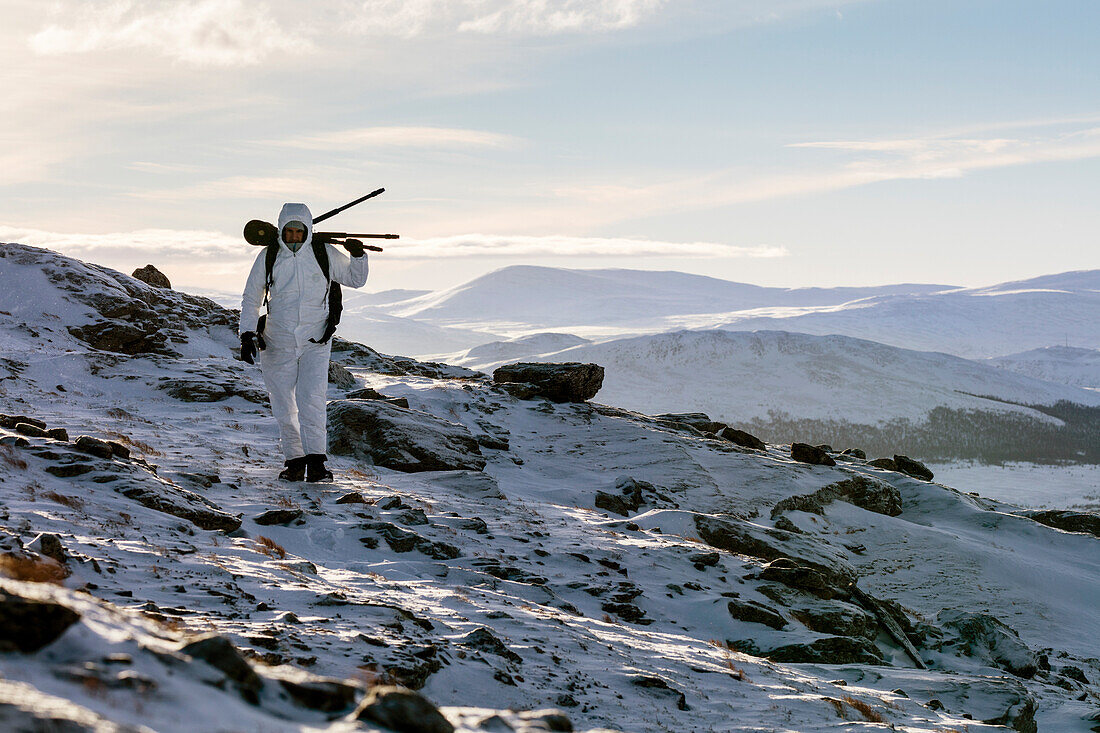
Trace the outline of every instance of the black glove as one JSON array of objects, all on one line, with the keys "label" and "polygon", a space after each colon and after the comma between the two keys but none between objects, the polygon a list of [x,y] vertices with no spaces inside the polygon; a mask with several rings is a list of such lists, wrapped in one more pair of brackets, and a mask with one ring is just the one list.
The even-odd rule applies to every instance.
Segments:
[{"label": "black glove", "polygon": [[347,239],[342,242],[343,245],[351,255],[353,257],[360,257],[364,255],[365,249],[363,242],[356,239]]},{"label": "black glove", "polygon": [[241,360],[249,364],[254,364],[257,353],[257,349],[261,351],[266,349],[266,343],[261,335],[251,331],[241,334]]}]

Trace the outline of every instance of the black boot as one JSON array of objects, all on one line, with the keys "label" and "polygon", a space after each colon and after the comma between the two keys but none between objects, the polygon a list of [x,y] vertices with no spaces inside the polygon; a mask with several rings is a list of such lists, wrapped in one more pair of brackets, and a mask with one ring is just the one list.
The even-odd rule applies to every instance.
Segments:
[{"label": "black boot", "polygon": [[333,480],[333,475],[325,466],[325,462],[328,457],[324,454],[310,454],[305,457],[306,463],[306,481],[311,483],[320,482],[329,482]]},{"label": "black boot", "polygon": [[307,466],[307,457],[304,456],[287,460],[284,464],[286,468],[279,474],[279,478],[286,481],[295,482],[299,482],[305,480],[305,473]]}]

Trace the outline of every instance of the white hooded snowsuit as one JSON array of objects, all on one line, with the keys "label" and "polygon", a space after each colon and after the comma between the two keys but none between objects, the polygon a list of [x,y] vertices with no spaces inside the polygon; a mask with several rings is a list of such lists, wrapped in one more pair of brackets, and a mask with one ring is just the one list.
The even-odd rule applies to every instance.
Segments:
[{"label": "white hooded snowsuit", "polygon": [[[326,405],[329,360],[331,343],[314,343],[323,336],[329,312],[327,282],[312,249],[313,227],[311,212],[305,204],[287,203],[279,214],[279,250],[273,269],[273,280],[268,297],[267,319],[263,334],[267,349],[259,352],[259,361],[275,419],[279,425],[282,449],[287,459],[327,452]],[[240,333],[256,330],[265,291],[265,251],[259,253],[250,272],[242,298]],[[327,244],[331,280],[354,289],[363,286],[368,276],[368,256],[350,258],[331,244]],[[283,227],[291,221],[300,221],[308,227],[304,243],[295,253],[283,241]]]}]

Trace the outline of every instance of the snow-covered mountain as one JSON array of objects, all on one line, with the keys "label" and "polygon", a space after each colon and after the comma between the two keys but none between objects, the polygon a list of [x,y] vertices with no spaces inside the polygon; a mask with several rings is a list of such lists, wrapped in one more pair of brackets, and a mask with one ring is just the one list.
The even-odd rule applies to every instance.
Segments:
[{"label": "snow-covered mountain", "polygon": [[1061,346],[1050,346],[1020,353],[991,358],[989,362],[997,367],[1047,381],[1100,390],[1100,350]]},{"label": "snow-covered mountain", "polygon": [[[1040,347],[1065,338],[1082,347],[1100,348],[1100,270],[1073,272],[978,288],[955,288],[939,285],[899,285],[863,288],[799,289],[765,288],[683,273],[628,270],[584,270],[520,266],[501,269],[454,288],[380,306],[388,313],[450,327],[490,331],[514,338],[554,329],[597,340],[689,329],[779,330],[819,335],[840,334],[923,351],[941,351],[969,358],[993,357]],[[444,353],[427,345],[417,353]]]},{"label": "snow-covered mountain", "polygon": [[[1024,517],[1019,509],[834,454],[835,467],[796,462],[786,444],[750,450],[675,422],[602,405],[525,399],[463,370],[386,357],[350,341],[336,343],[329,419],[336,484],[280,484],[276,430],[255,368],[233,360],[234,314],[207,300],[147,285],[118,273],[31,247],[0,244],[0,573],[22,580],[0,579],[0,721],[13,730],[126,730],[405,731],[596,730],[648,731],[903,729],[908,731],[1081,730],[1095,724],[1100,695],[1100,548],[1092,515]],[[370,387],[409,406],[379,401],[357,387]],[[418,690],[404,694],[373,685],[397,682]],[[1082,530],[1057,531],[1038,520]]]},{"label": "snow-covered mountain", "polygon": [[768,288],[678,272],[619,269],[585,270],[529,266],[510,266],[486,274],[460,286],[391,304],[392,313],[448,325],[482,324],[489,330],[564,328],[583,326],[602,328],[609,325],[647,329],[667,316],[722,313],[760,307],[803,307],[836,305],[878,295],[909,293],[921,294],[945,290],[945,285],[902,285],[860,288]]}]

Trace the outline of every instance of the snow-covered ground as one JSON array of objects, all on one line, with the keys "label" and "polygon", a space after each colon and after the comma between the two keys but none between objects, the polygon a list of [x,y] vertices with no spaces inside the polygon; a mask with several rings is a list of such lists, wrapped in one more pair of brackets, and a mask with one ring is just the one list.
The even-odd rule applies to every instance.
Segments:
[{"label": "snow-covered ground", "polygon": [[1074,465],[1056,466],[1017,462],[1000,465],[991,465],[966,461],[945,464],[929,464],[938,482],[967,491],[973,491],[990,498],[1023,507],[1039,509],[1072,509],[1091,512],[1100,512],[1100,465]]},{"label": "snow-covered ground", "polygon": [[[149,730],[377,731],[380,726],[344,717],[369,685],[383,679],[415,686],[463,730],[527,730],[511,709],[562,708],[575,728],[634,731],[1037,730],[1088,730],[1100,704],[1100,541],[1092,535],[1059,531],[1014,513],[1015,507],[841,457],[834,468],[797,463],[783,444],[756,451],[621,408],[517,398],[486,380],[341,344],[335,354],[357,383],[408,401],[408,409],[364,398],[345,402],[384,416],[412,442],[379,462],[434,445],[433,430],[466,437],[464,469],[408,472],[351,454],[335,458],[332,486],[278,483],[277,433],[263,400],[257,369],[233,360],[233,316],[211,302],[151,288],[128,277],[33,248],[0,244],[0,413],[35,417],[68,436],[0,427],[0,554],[40,559],[50,545],[38,533],[55,534],[71,574],[44,602],[69,606],[80,617],[39,652],[0,647],[0,717],[21,722],[70,712]],[[225,635],[261,676],[258,689],[228,679],[227,666],[203,664],[188,641],[210,631]],[[84,434],[126,444],[132,456],[92,457],[68,439]],[[35,592],[0,580],[0,609]],[[922,670],[902,644],[917,644]],[[279,680],[308,681],[309,694]],[[345,701],[335,680],[352,680]],[[348,394],[333,384],[330,399]]]}]

